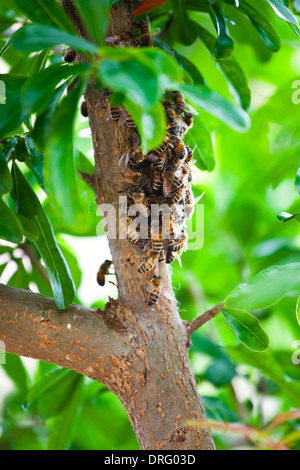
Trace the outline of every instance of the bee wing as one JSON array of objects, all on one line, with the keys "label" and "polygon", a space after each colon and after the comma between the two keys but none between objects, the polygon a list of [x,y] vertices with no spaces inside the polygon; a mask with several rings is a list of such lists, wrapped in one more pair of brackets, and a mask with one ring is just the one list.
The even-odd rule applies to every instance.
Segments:
[{"label": "bee wing", "polygon": [[111,44],[113,44],[118,38],[119,40],[119,36],[117,35],[113,35],[115,36],[110,36],[106,38],[106,43]]},{"label": "bee wing", "polygon": [[121,108],[121,116],[119,120],[119,125],[121,125],[125,124],[126,120],[126,113],[124,108]]},{"label": "bee wing", "polygon": [[126,152],[124,152],[121,156],[119,160],[118,165],[121,166],[123,165],[124,159],[125,159],[125,165],[127,165],[128,161],[126,164],[125,154],[126,156]]},{"label": "bee wing", "polygon": [[133,146],[134,150],[138,150],[140,146],[140,138],[138,134],[136,133],[138,132],[134,132],[133,135]]}]

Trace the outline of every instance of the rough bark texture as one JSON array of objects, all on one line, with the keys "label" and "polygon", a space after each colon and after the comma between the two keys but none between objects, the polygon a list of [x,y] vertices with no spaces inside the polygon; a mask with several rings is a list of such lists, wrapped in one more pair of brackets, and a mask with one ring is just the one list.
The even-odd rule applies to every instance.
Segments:
[{"label": "rough bark texture", "polygon": [[[102,382],[119,397],[125,408],[142,449],[182,449],[189,450],[214,449],[214,444],[209,430],[186,425],[187,421],[196,421],[206,419],[188,357],[189,334],[184,322],[180,319],[171,283],[170,275],[165,263],[161,263],[160,272],[163,278],[162,292],[157,304],[151,307],[146,304],[148,275],[139,274],[137,270],[144,253],[128,241],[115,239],[109,241],[118,284],[119,298],[109,303],[104,311],[94,311],[71,305],[63,314],[56,310],[53,300],[27,292],[0,286],[0,338],[5,342],[8,351],[21,355],[33,357],[68,367]],[[102,92],[95,92],[90,85],[86,92],[86,96],[95,153],[95,171],[93,180],[98,204],[110,203],[118,210],[119,194],[125,188],[118,163],[122,154],[132,146],[132,130],[109,119],[106,95]],[[117,10],[113,9],[108,35],[113,35],[133,29],[132,5],[125,1]],[[63,0],[62,4],[74,22],[79,32],[85,34],[69,0]]]}]

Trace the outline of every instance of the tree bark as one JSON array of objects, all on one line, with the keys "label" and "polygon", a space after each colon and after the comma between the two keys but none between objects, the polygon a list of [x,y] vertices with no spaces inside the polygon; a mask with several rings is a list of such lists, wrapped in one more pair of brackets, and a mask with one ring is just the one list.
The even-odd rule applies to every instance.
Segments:
[{"label": "tree bark", "polygon": [[[168,268],[165,263],[160,263],[160,274],[162,278],[161,296],[154,306],[147,306],[147,288],[150,278],[149,274],[139,274],[137,269],[145,253],[134,245],[118,238],[109,240],[118,285],[119,299],[109,302],[104,311],[96,311],[72,305],[62,313],[56,310],[53,300],[28,292],[0,286],[0,338],[6,343],[7,351],[40,359],[73,369],[104,384],[119,397],[128,415],[141,448],[155,450],[211,450],[215,447],[208,427],[192,426],[187,423],[205,420],[205,414],[188,358],[189,334],[185,324],[180,318]],[[112,204],[118,213],[120,191],[125,188],[118,164],[122,154],[132,147],[133,130],[114,122],[108,118],[107,93],[94,91],[90,84],[86,91],[86,97],[95,155],[94,187],[98,204]],[[108,35],[115,35],[125,31],[133,31],[133,13],[131,2],[125,1],[118,9],[113,8]],[[63,5],[81,35],[85,33],[70,0],[61,0]]]}]

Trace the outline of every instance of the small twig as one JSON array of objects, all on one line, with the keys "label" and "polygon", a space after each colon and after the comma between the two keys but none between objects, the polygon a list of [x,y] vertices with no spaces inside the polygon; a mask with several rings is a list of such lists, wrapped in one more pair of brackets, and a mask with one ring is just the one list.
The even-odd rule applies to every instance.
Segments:
[{"label": "small twig", "polygon": [[205,312],[189,323],[188,328],[189,335],[192,335],[196,330],[215,317],[219,314],[224,306],[224,302],[221,302],[215,306]]},{"label": "small twig", "polygon": [[171,14],[168,19],[161,31],[160,31],[156,37],[156,39],[163,39],[165,35],[166,35],[170,28],[174,18],[173,14]]}]

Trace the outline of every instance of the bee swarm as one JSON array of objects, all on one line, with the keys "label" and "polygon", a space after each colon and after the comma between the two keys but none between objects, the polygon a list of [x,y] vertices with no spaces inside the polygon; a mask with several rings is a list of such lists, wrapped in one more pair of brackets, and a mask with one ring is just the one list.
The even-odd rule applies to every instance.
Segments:
[{"label": "bee swarm", "polygon": [[[159,264],[164,261],[170,265],[176,258],[180,261],[180,255],[187,245],[187,234],[184,228],[186,219],[192,216],[195,202],[191,186],[192,177],[190,165],[193,157],[193,151],[182,140],[187,131],[193,124],[193,114],[186,109],[184,97],[179,91],[167,91],[162,102],[165,111],[167,123],[167,131],[164,141],[159,147],[144,155],[140,145],[140,139],[135,126],[135,122],[127,111],[121,106],[109,105],[109,118],[120,125],[124,124],[133,129],[131,150],[122,156],[119,163],[121,174],[128,186],[126,190],[127,200],[126,215],[122,221],[128,241],[139,247],[145,254],[142,264],[137,268],[139,273],[154,273],[148,287],[148,305],[154,305],[159,298],[161,290],[161,278],[159,274]],[[136,25],[140,32],[134,36],[126,33],[122,35],[108,37],[105,42],[112,47],[135,47],[152,46],[152,41],[148,21],[142,20]],[[146,222],[147,233],[142,236],[141,228],[138,232],[132,222],[138,217]],[[131,207],[135,206],[135,215],[129,216]]]},{"label": "bee swarm", "polygon": [[[139,136],[135,130],[133,134],[132,147],[120,160],[121,173],[125,182],[129,184],[125,192],[127,196],[127,209],[126,214],[131,213],[130,209],[134,205],[136,215],[126,216],[127,240],[141,248],[145,253],[145,258],[137,270],[141,273],[151,272],[155,273],[148,287],[148,304],[152,305],[158,300],[160,293],[159,263],[165,261],[168,265],[178,258],[187,245],[187,234],[184,228],[185,220],[191,217],[194,206],[194,200],[191,185],[192,178],[190,165],[193,155],[191,148],[185,145],[182,139],[193,123],[193,115],[186,110],[184,98],[178,91],[166,92],[166,98],[162,103],[165,110],[167,121],[167,131],[164,142],[157,148],[144,155],[141,150]],[[132,120],[122,108],[111,107],[111,118],[122,124],[126,122],[128,126],[132,128]],[[138,216],[140,222],[144,218],[147,223],[147,234],[141,234],[131,222]],[[123,112],[124,116],[123,122],[121,120]]]}]

